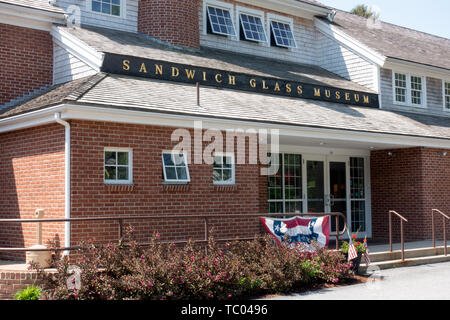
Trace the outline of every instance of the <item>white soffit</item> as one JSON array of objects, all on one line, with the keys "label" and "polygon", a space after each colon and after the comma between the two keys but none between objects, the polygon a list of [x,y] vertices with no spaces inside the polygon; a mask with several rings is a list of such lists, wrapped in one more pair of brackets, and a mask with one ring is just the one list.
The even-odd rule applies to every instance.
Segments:
[{"label": "white soffit", "polygon": [[65,19],[65,15],[63,13],[59,13],[25,7],[15,5],[6,3],[0,3],[0,23],[13,25],[23,27],[40,30],[46,31],[50,31],[53,23],[64,23]]}]

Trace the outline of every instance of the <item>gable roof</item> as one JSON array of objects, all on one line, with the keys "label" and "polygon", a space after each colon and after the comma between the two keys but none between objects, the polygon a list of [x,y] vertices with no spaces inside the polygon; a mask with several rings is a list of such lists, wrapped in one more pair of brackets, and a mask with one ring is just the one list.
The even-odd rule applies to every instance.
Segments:
[{"label": "gable roof", "polygon": [[198,116],[217,119],[255,122],[304,127],[344,130],[358,132],[375,133],[450,140],[450,124],[446,118],[423,115],[404,113],[325,102],[294,98],[288,98],[233,90],[208,87],[200,87],[201,104],[197,106],[197,90],[195,85],[117,75],[99,74],[74,81],[56,87],[27,102],[0,112],[0,120],[10,117],[66,103],[73,105],[129,110],[184,116]]},{"label": "gable roof", "polygon": [[395,25],[381,21],[377,24],[370,23],[369,19],[340,10],[336,10],[335,20],[331,22],[324,18],[318,18],[348,35],[382,55],[386,57],[407,61],[440,68],[450,70],[450,39],[448,39],[422,32]]}]

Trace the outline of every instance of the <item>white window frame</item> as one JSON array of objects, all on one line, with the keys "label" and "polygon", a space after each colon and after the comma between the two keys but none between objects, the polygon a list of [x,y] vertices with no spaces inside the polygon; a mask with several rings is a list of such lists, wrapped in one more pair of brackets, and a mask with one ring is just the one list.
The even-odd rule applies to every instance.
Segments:
[{"label": "white window frame", "polygon": [[[132,185],[133,183],[133,149],[127,148],[125,148],[105,147],[103,153],[103,169],[104,171],[106,166],[105,161],[105,153],[108,152],[127,152],[128,154],[128,180],[118,180],[116,175],[116,180],[109,180],[105,179],[104,172],[103,170],[103,176],[104,184],[111,185]],[[120,166],[116,162],[116,167]]]},{"label": "white window frame", "polygon": [[[235,175],[236,170],[235,161],[235,157],[234,153],[215,153],[214,152],[213,157],[230,157],[231,159],[231,168],[232,172],[231,177],[232,178],[231,181],[214,181],[214,176],[213,179],[213,184],[216,185],[234,185],[236,184]],[[214,174],[214,163],[213,166],[213,171],[212,171]]]},{"label": "white window frame", "polygon": [[126,18],[126,14],[127,0],[120,0],[120,14],[121,15],[117,16],[111,14],[107,14],[102,12],[93,11],[92,8],[92,0],[87,0],[86,3],[86,11],[94,15],[99,15],[112,18],[115,19],[124,19]]},{"label": "white window frame", "polygon": [[[394,105],[406,106],[411,107],[426,109],[427,107],[427,89],[426,76],[424,76],[409,72],[400,70],[392,70],[392,83],[393,101]],[[406,102],[400,102],[396,100],[396,94],[395,75],[400,74],[406,75]],[[412,96],[411,77],[417,77],[422,79],[422,89],[421,104],[416,104],[412,103]]]},{"label": "white window frame", "polygon": [[214,0],[204,0],[203,3],[203,24],[202,29],[203,35],[215,35],[214,33],[212,34],[208,34],[207,30],[208,16],[207,7],[209,6],[219,8],[224,10],[228,10],[230,13],[230,17],[231,17],[234,28],[235,28],[236,36],[232,36],[228,35],[226,37],[233,40],[238,40],[239,38],[238,28],[236,26],[236,22],[234,12],[234,5],[230,3],[223,2]]},{"label": "white window frame", "polygon": [[262,25],[266,37],[266,41],[260,41],[248,40],[249,43],[254,43],[255,45],[270,46],[270,39],[268,35],[266,24],[265,13],[264,11],[240,6],[236,6],[236,21],[237,31],[236,29],[237,34],[237,38],[240,39],[240,33],[242,28],[241,23],[240,14],[244,14],[260,18],[261,20]]},{"label": "white window frame", "polygon": [[294,22],[293,18],[283,16],[274,14],[272,13],[267,13],[267,31],[269,35],[268,42],[270,46],[271,44],[272,35],[271,28],[271,22],[273,21],[286,24],[289,24],[294,38],[295,47],[282,47],[292,51],[298,48],[297,43],[295,39]]},{"label": "white window frame", "polygon": [[450,108],[447,108],[446,105],[446,97],[450,95],[446,95],[445,90],[445,84],[449,84],[450,86],[450,79],[443,79],[442,82],[442,88],[443,104],[443,108],[444,112],[450,112]]},{"label": "white window frame", "polygon": [[167,176],[166,171],[166,167],[164,161],[164,154],[169,154],[167,153],[173,154],[174,152],[175,151],[171,150],[165,150],[161,152],[161,157],[163,169],[164,182],[168,184],[186,184],[190,182],[190,179],[189,166],[187,154],[186,152],[182,152],[176,151],[175,152],[176,153],[181,154],[183,155],[186,169],[186,179],[168,179]]}]

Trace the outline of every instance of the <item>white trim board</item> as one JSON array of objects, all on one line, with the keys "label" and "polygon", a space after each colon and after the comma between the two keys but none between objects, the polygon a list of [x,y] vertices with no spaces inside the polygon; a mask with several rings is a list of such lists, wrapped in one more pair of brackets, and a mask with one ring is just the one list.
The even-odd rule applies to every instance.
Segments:
[{"label": "white trim board", "polygon": [[45,31],[50,31],[52,27],[53,23],[64,23],[65,19],[64,13],[59,13],[42,10],[20,6],[4,3],[0,3],[0,23],[13,25],[23,27]]},{"label": "white trim board", "polygon": [[102,66],[104,55],[103,53],[99,52],[74,36],[56,26],[53,26],[51,32],[55,43],[88,65],[93,69],[98,72]]}]

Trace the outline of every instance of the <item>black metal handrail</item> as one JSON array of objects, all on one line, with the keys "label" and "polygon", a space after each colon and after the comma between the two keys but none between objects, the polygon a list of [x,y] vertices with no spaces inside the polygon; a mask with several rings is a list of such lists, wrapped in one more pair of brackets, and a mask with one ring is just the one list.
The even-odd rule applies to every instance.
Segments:
[{"label": "black metal handrail", "polygon": [[[336,249],[339,250],[339,237],[343,236],[347,230],[347,225],[346,216],[342,213],[308,213],[304,214],[296,213],[290,214],[208,214],[200,215],[175,215],[131,216],[127,216],[119,217],[115,216],[95,217],[65,218],[24,219],[0,219],[0,223],[34,223],[67,222],[105,221],[118,221],[118,235],[120,240],[123,236],[123,225],[124,221],[133,220],[169,219],[204,219],[204,238],[200,240],[193,240],[194,243],[206,243],[210,240],[209,229],[209,219],[214,218],[238,218],[261,217],[277,217],[282,218],[298,216],[319,217],[323,217],[328,216],[335,217],[336,221],[336,232],[329,235],[331,237],[336,237]],[[75,247],[51,248],[0,248],[0,252],[48,251],[62,251],[79,250],[81,247]],[[236,237],[232,238],[214,239],[218,242],[241,241],[246,241],[253,240],[255,237]],[[180,244],[188,243],[188,240],[176,241],[160,241],[169,243]],[[344,224],[344,229],[339,231],[339,217],[343,218]],[[142,243],[142,247],[149,244]]]}]

